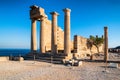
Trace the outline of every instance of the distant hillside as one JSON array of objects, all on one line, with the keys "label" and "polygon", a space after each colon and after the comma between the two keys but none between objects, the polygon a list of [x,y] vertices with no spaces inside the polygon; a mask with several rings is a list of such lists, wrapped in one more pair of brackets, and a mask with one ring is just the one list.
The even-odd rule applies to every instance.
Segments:
[{"label": "distant hillside", "polygon": [[118,47],[115,47],[115,49],[120,49],[120,46],[116,46]]}]

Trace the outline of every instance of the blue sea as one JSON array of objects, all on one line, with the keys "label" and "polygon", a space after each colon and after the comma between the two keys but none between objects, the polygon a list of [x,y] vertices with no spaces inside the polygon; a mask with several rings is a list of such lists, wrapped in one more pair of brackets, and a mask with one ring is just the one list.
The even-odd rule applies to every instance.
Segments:
[{"label": "blue sea", "polygon": [[0,49],[0,56],[24,56],[30,52],[30,49]]}]

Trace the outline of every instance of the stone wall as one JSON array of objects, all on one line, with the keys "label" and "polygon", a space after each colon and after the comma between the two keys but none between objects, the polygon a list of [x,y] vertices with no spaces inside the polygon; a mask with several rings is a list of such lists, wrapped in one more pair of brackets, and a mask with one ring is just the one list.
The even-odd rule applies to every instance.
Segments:
[{"label": "stone wall", "polygon": [[[90,52],[90,48],[89,50],[87,43],[87,38],[83,38],[85,37],[75,35],[74,38],[74,50],[75,56],[77,56],[81,58],[86,56],[87,54],[91,54],[89,55],[96,53],[97,53],[97,49],[94,45],[92,48]],[[102,52],[103,52],[103,44],[99,47],[99,51]]]},{"label": "stone wall", "polygon": [[45,47],[46,51],[52,50],[51,49],[51,21],[47,19],[45,21],[45,41],[46,49]]},{"label": "stone wall", "polygon": [[0,61],[9,61],[9,57],[5,56],[4,57],[0,57]]},{"label": "stone wall", "polygon": [[[51,21],[47,19],[45,21],[45,41],[46,47],[46,51],[51,51]],[[64,32],[58,25],[57,30],[57,50],[64,50]],[[73,49],[73,41],[71,41],[71,49]]]},{"label": "stone wall", "polygon": [[63,50],[64,48],[64,32],[59,26],[57,29],[57,46],[58,50]]}]

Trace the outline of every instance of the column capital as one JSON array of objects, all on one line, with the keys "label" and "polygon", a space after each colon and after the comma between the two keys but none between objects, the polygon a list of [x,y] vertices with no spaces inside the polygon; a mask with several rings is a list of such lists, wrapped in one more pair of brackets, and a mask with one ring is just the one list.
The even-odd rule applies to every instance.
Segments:
[{"label": "column capital", "polygon": [[104,29],[108,29],[107,25],[106,27],[105,25]]},{"label": "column capital", "polygon": [[67,8],[63,9],[64,12],[71,12],[71,9]]},{"label": "column capital", "polygon": [[56,12],[50,12],[51,15],[55,15],[57,16],[60,15]]}]

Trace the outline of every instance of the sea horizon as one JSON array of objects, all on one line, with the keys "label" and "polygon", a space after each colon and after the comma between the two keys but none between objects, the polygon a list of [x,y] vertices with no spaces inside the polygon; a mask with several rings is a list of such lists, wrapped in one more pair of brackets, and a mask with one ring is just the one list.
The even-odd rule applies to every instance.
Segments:
[{"label": "sea horizon", "polygon": [[30,52],[30,49],[23,49],[19,48],[21,49],[17,48],[16,49],[14,48],[0,48],[0,56],[24,56]]}]

